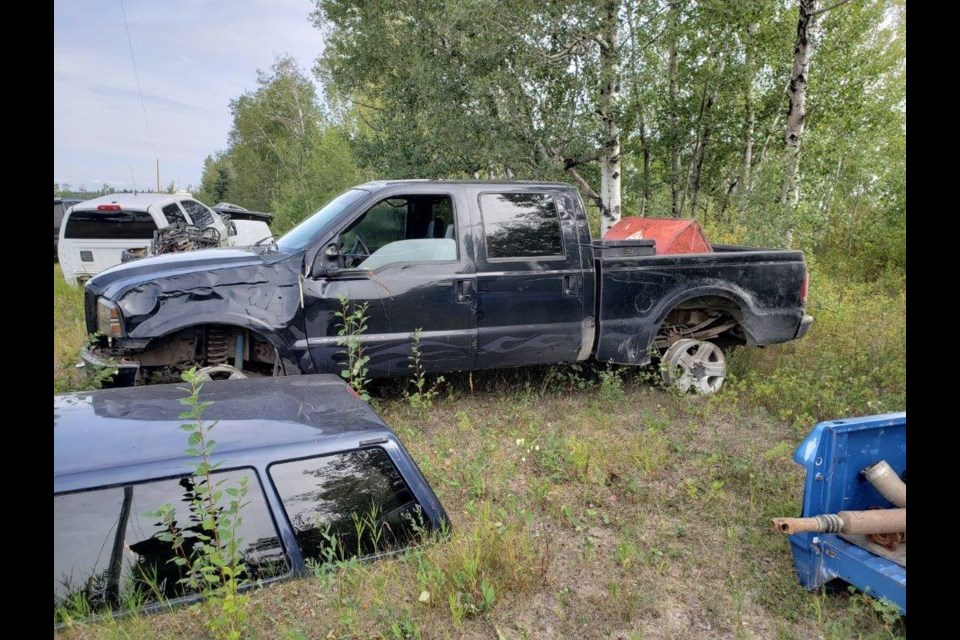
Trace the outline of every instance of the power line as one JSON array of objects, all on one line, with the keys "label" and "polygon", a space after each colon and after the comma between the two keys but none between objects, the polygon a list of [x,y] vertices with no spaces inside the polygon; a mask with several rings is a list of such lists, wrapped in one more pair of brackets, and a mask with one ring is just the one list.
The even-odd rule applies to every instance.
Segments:
[{"label": "power line", "polygon": [[158,157],[147,114],[143,97],[140,80],[134,55],[133,48],[126,16],[123,0],[120,0],[121,9],[132,62],[136,80],[140,101],[145,122],[148,135],[155,157]]}]

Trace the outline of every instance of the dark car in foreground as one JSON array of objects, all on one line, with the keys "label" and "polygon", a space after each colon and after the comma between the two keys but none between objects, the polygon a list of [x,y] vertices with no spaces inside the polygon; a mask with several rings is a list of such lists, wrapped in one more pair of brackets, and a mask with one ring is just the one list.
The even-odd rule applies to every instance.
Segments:
[{"label": "dark car in foreground", "polygon": [[[234,488],[244,476],[249,484],[239,532],[249,582],[267,583],[303,573],[310,563],[350,557],[374,557],[420,543],[430,531],[446,530],[444,509],[404,447],[386,424],[340,380],[330,375],[206,382],[199,398],[213,403],[204,411],[204,421],[218,421],[211,434],[217,443],[211,462],[218,465],[213,477]],[[175,518],[185,534],[184,549],[197,543],[188,505],[196,490],[194,473],[198,459],[186,454],[187,434],[181,428],[183,385],[155,385],[143,387],[102,390],[54,396],[54,608],[72,611],[123,610],[126,602],[140,602],[148,611],[162,603],[182,604],[199,598],[180,582],[181,568],[172,561],[175,551],[159,534],[165,529],[153,513],[166,503],[175,507]]]}]

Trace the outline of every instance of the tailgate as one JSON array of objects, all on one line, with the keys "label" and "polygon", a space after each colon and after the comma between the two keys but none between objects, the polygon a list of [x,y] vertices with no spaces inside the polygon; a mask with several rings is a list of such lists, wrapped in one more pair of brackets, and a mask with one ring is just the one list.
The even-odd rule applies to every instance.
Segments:
[{"label": "tailgate", "polygon": [[[122,260],[122,252],[127,249],[136,248],[147,248],[151,245],[151,240],[71,240],[69,250],[75,270],[78,275],[95,275],[110,267],[120,264]],[[60,252],[65,251],[62,246]]]}]

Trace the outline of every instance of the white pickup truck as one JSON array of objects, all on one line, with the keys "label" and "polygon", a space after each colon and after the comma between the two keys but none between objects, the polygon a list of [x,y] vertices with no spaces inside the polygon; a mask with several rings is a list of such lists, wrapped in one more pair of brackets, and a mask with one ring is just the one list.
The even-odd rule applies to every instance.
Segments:
[{"label": "white pickup truck", "polygon": [[90,278],[108,268],[120,264],[124,250],[145,250],[150,247],[156,231],[174,224],[194,225],[215,236],[220,246],[241,247],[250,245],[271,236],[270,227],[261,219],[226,219],[220,211],[207,207],[187,193],[168,194],[148,193],[116,193],[77,203],[67,211],[61,224],[58,248],[59,259],[65,280],[72,285]]}]

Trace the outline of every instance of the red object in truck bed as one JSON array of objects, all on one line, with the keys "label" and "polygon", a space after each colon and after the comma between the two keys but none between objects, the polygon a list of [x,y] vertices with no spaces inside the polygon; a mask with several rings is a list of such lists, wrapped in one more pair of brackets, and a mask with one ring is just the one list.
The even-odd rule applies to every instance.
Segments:
[{"label": "red object in truck bed", "polygon": [[611,227],[603,237],[604,240],[656,239],[656,251],[658,255],[667,254],[712,253],[712,247],[696,220],[691,219],[638,217],[625,217]]}]

